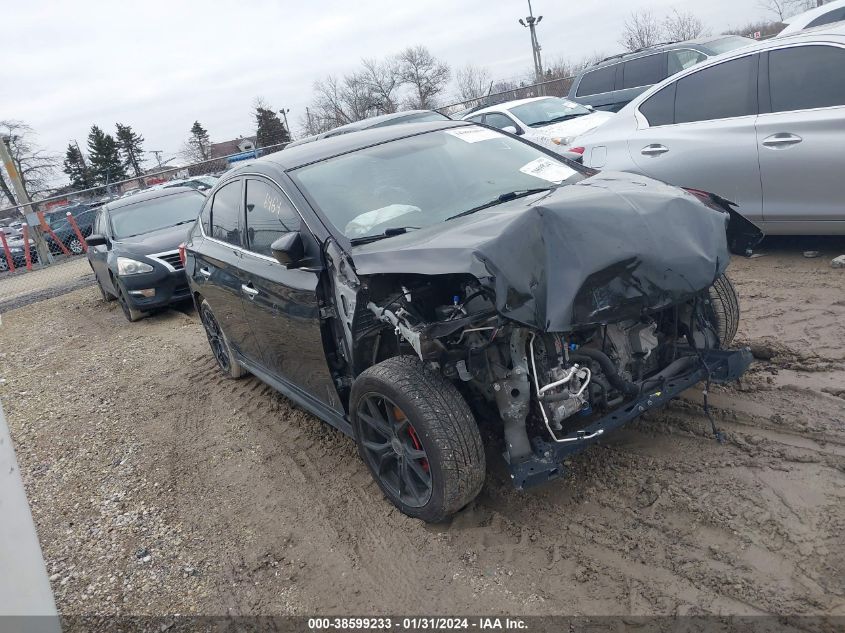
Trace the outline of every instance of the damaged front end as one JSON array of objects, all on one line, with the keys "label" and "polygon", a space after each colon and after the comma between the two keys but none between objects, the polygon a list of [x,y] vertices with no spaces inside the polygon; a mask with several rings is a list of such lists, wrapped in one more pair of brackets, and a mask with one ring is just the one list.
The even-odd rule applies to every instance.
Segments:
[{"label": "damaged front end", "polygon": [[706,290],[688,300],[639,318],[590,326],[568,332],[546,332],[510,320],[496,311],[494,289],[475,280],[458,276],[384,275],[367,279],[352,326],[353,354],[361,365],[374,364],[390,356],[411,353],[458,384],[482,426],[501,427],[505,456],[515,487],[526,488],[561,476],[563,459],[652,408],[658,407],[701,380],[720,382],[738,379],[752,361],[749,350],[729,351],[721,349],[712,296]]}]

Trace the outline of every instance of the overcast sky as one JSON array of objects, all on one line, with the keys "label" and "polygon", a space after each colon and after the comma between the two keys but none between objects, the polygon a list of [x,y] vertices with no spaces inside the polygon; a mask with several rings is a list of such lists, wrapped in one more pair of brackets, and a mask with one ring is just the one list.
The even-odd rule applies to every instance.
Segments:
[{"label": "overcast sky", "polygon": [[[214,142],[254,133],[252,103],[259,94],[275,108],[290,107],[289,121],[295,133],[310,97],[314,79],[353,70],[362,57],[382,58],[413,44],[423,44],[455,68],[468,63],[486,66],[496,79],[522,75],[532,64],[528,31],[516,22],[528,13],[526,0],[392,0],[313,0],[295,3],[282,0],[98,2],[83,0],[53,2],[0,0],[3,29],[3,62],[0,66],[0,119],[20,119],[37,129],[40,144],[62,155],[70,139],[77,139],[82,147],[93,122],[113,134],[115,121],[131,125],[146,138],[145,150],[162,150],[170,157],[179,150],[194,119],[206,126]],[[616,53],[622,24],[630,12],[647,7],[660,16],[674,8],[693,10],[714,32],[765,17],[756,0],[660,0],[594,1],[533,0],[534,13],[544,15],[537,31],[545,60],[582,58],[595,52]]]}]

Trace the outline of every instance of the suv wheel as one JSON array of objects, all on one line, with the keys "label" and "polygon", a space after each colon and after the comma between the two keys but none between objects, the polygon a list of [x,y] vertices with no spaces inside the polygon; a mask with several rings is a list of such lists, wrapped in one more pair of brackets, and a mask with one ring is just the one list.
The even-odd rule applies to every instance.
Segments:
[{"label": "suv wheel", "polygon": [[220,369],[230,378],[237,379],[241,378],[249,373],[238,362],[207,301],[203,299],[199,309],[201,320],[205,329],[210,346]]},{"label": "suv wheel", "polygon": [[126,290],[119,281],[115,279],[114,281],[114,285],[117,291],[117,298],[126,319],[133,323],[146,317],[149,313],[137,310],[130,306],[126,297]]},{"label": "suv wheel", "polygon": [[405,514],[430,522],[442,521],[472,501],[480,491],[485,477],[485,454],[477,424],[466,402],[454,385],[438,374],[428,369],[414,356],[400,356],[385,360],[360,374],[353,384],[350,402],[354,432],[359,452],[385,496]]},{"label": "suv wheel", "polygon": [[708,296],[709,302],[706,308],[707,316],[715,326],[721,348],[727,348],[733,340],[737,332],[740,314],[739,299],[735,289],[728,277],[723,274],[718,277],[715,282],[708,290]]},{"label": "suv wheel", "polygon": [[73,237],[67,244],[68,249],[70,250],[72,254],[77,255],[82,254],[84,250],[82,244],[77,237]]}]

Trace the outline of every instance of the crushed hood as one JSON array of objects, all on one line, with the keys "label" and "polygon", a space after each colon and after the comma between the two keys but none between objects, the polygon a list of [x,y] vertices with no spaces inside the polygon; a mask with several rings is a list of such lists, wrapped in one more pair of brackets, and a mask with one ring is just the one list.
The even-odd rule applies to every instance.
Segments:
[{"label": "crushed hood", "polygon": [[605,172],[545,194],[519,199],[460,218],[354,248],[350,251],[358,275],[389,274],[469,274],[495,289],[497,309],[505,317],[545,331],[564,332],[582,326],[624,319],[684,301],[711,285],[730,263],[726,232],[729,214],[705,205],[694,196],[649,178],[619,173]]},{"label": "crushed hood", "polygon": [[532,140],[538,141],[556,148],[560,147],[551,142],[552,138],[568,139],[567,144],[577,137],[594,129],[616,116],[613,112],[597,111],[592,113],[557,123],[537,128],[529,128],[526,136]]}]

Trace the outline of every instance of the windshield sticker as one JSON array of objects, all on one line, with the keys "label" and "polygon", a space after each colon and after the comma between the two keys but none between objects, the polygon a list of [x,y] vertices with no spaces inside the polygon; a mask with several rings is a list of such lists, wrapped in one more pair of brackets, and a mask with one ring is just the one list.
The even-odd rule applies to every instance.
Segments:
[{"label": "windshield sticker", "polygon": [[462,128],[445,130],[446,133],[469,143],[473,143],[481,141],[501,138],[502,135],[495,131],[484,128],[472,126]]},{"label": "windshield sticker", "polygon": [[521,167],[519,171],[528,175],[536,177],[550,182],[559,183],[569,178],[576,173],[576,171],[562,164],[545,157],[541,157],[532,161]]}]

